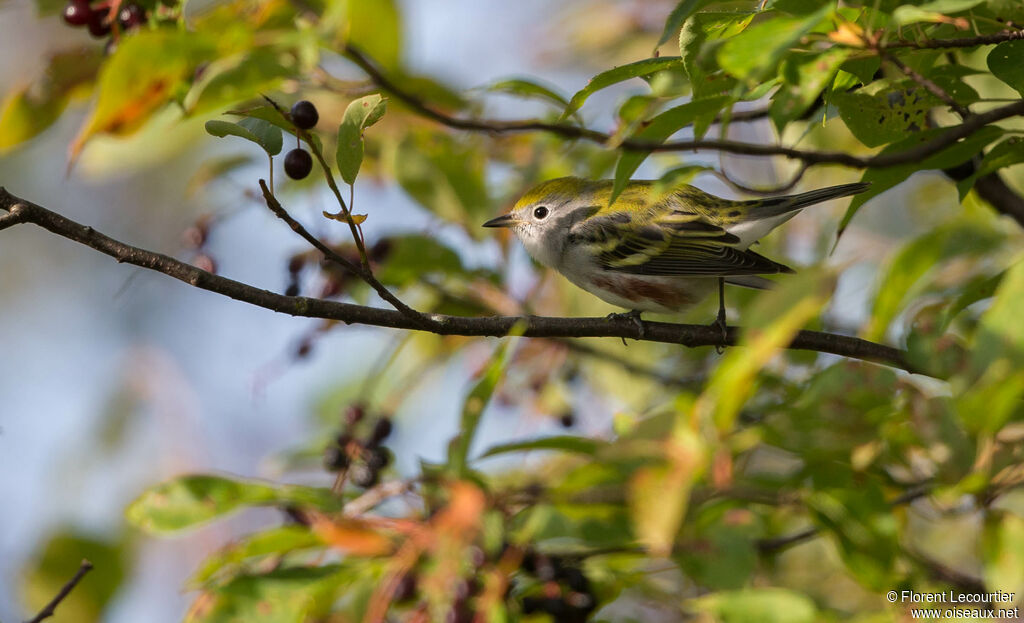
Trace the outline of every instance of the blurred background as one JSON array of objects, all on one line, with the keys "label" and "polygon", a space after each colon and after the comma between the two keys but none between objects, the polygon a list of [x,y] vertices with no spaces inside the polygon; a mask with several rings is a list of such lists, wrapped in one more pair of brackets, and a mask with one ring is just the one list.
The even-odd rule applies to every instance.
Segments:
[{"label": "blurred background", "polygon": [[[442,364],[427,367],[407,392],[374,387],[397,420],[392,445],[400,474],[413,470],[420,459],[438,460],[454,430],[468,378],[493,349],[494,341],[442,346],[439,339],[356,326],[325,330],[320,323],[265,311],[134,268],[30,225],[0,233],[0,520],[0,621],[24,620],[65,580],[83,555],[108,562],[97,574],[124,575],[104,621],[179,621],[192,597],[179,589],[210,549],[243,532],[279,520],[276,511],[253,511],[170,542],[141,536],[124,527],[123,508],[149,485],[181,473],[210,472],[329,485],[329,473],[287,471],[282,467],[336,419],[346,401],[364,389],[371,362],[385,362],[397,347],[453,353]],[[253,195],[266,163],[258,159],[209,184],[208,163],[253,153],[250,145],[206,136],[201,117],[183,122],[168,116],[130,139],[97,138],[69,173],[67,150],[88,110],[79,100],[44,134],[0,156],[0,183],[9,190],[123,241],[190,261],[214,262],[220,274],[280,293],[288,283],[287,262],[305,245]],[[575,92],[599,69],[646,56],[674,2],[449,0],[445,3],[399,1],[404,65],[461,91],[524,74],[545,80],[563,94]],[[855,327],[864,320],[875,270],[913,228],[959,210],[950,182],[938,174],[926,174],[867,205],[828,262],[845,269],[825,319],[826,326]],[[566,288],[532,267],[518,247],[505,269],[498,241],[440,222],[386,176],[366,175],[356,184],[357,209],[373,214],[365,228],[368,241],[400,232],[430,233],[458,251],[465,266],[506,270],[512,299],[534,294],[542,311],[552,289],[572,313],[606,313],[613,310]],[[34,80],[53,51],[103,45],[39,12],[30,0],[3,0],[0,4],[0,93]],[[798,264],[823,260],[842,207],[827,206],[798,217],[768,244]],[[563,414],[551,401],[540,406],[506,405],[489,411],[479,443],[561,431]],[[569,425],[585,433],[605,431],[616,412],[642,406],[644,385],[615,392],[585,394]],[[320,187],[285,185],[287,206],[318,234],[344,238],[339,225],[318,217],[332,202]],[[729,157],[723,164],[747,185],[769,186],[787,180],[793,167]],[[595,94],[583,113],[589,126],[611,130],[615,108],[638,86],[629,83]],[[621,348],[616,339],[595,342],[624,358],[664,362],[661,369],[687,376],[667,346]],[[509,171],[499,166],[487,170],[491,201],[481,213],[498,214],[516,194]],[[480,93],[491,116],[515,118],[539,114],[544,105]],[[676,162],[720,164],[713,154],[650,158],[637,177],[656,176]],[[768,121],[732,127],[732,138],[765,142],[776,140]],[[801,189],[851,181],[852,173],[827,169],[808,175]],[[715,194],[736,195],[713,176],[699,176],[695,184]],[[194,246],[195,226],[214,221],[201,247]],[[339,106],[320,93],[310,98],[326,113]],[[304,292],[314,294],[324,286],[315,275],[302,282]],[[617,375],[615,358],[591,364]],[[354,68],[338,60],[337,75],[358,75]],[[701,307],[690,319],[711,318],[710,307]]]}]

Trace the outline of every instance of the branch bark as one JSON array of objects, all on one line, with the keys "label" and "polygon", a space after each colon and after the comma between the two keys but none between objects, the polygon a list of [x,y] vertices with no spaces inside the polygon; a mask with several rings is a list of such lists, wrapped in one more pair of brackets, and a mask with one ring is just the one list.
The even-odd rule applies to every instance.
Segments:
[{"label": "branch bark", "polygon": [[[292,297],[265,290],[206,271],[166,255],[132,246],[112,238],[36,204],[23,200],[0,188],[0,209],[9,212],[0,218],[0,229],[23,223],[31,223],[112,257],[116,260],[165,274],[193,286],[260,307],[289,315],[334,320],[341,322],[408,330],[425,330],[441,335],[486,336],[503,337],[511,334],[545,338],[611,337],[678,344],[689,347],[738,344],[741,333],[740,327],[729,327],[723,342],[721,330],[715,325],[692,325],[645,321],[643,336],[639,335],[640,328],[630,319],[534,317],[472,317],[431,314],[424,315],[431,323],[428,329],[414,318],[399,311],[298,296]],[[789,345],[790,349],[815,351],[883,364],[915,373],[926,373],[908,362],[906,352],[896,348],[848,336],[805,330],[798,333]]]},{"label": "branch bark", "polygon": [[52,600],[30,620],[25,623],[38,623],[54,615],[56,607],[66,598],[88,572],[93,569],[92,563],[87,560],[82,560],[79,568],[72,578],[66,583]]}]

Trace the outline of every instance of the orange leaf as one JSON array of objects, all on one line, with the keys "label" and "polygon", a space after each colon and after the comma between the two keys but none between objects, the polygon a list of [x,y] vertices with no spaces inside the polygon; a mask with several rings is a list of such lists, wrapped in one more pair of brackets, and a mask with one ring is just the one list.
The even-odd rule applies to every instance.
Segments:
[{"label": "orange leaf", "polygon": [[355,519],[348,519],[332,520],[322,515],[312,517],[311,527],[314,532],[329,545],[350,554],[358,556],[376,556],[390,553],[393,548],[392,540],[378,532],[367,522]]}]

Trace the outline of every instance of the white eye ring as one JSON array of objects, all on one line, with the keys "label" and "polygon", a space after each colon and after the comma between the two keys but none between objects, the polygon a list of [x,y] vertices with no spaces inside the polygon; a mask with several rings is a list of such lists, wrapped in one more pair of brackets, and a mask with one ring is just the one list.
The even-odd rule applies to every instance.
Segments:
[{"label": "white eye ring", "polygon": [[533,215],[535,219],[541,220],[547,217],[549,213],[548,207],[543,206],[537,206],[533,211]]}]

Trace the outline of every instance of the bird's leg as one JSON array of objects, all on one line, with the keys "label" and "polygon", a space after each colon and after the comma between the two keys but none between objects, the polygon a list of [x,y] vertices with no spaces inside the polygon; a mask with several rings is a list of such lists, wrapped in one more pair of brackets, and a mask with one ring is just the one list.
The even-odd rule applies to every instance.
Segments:
[{"label": "bird's leg", "polygon": [[718,277],[719,307],[716,320],[712,325],[720,328],[722,335],[722,343],[716,346],[716,353],[722,355],[727,337],[726,310],[724,300],[724,277]]},{"label": "bird's leg", "polygon": [[[642,311],[640,310],[631,310],[630,312],[622,313],[611,313],[605,318],[610,321],[614,321],[627,318],[632,320],[637,327],[638,330],[637,339],[642,340],[645,336],[645,328],[641,317]],[[625,338],[622,339],[625,345]]]}]

